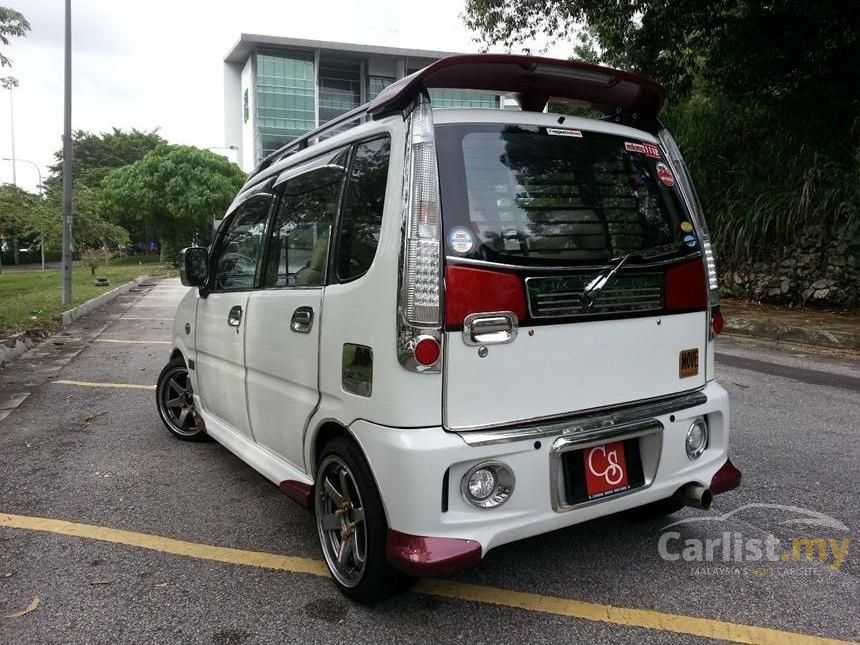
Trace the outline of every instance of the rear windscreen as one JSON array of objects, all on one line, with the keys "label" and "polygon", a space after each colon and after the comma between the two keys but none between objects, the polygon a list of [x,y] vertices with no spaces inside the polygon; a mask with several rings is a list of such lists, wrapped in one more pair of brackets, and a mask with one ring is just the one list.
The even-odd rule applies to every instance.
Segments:
[{"label": "rear windscreen", "polygon": [[447,255],[515,264],[572,264],[604,262],[640,251],[644,257],[681,255],[698,249],[692,226],[673,187],[675,180],[656,146],[616,135],[568,129],[494,124],[458,124],[436,126],[436,138]]}]

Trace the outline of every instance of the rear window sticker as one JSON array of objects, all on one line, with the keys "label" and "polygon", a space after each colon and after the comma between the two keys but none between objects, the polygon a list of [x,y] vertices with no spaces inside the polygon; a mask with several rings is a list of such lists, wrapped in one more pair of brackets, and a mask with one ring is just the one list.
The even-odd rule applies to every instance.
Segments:
[{"label": "rear window sticker", "polygon": [[695,247],[697,243],[697,242],[696,238],[692,235],[686,235],[683,239],[684,244],[685,244],[689,247]]},{"label": "rear window sticker", "polygon": [[447,240],[450,248],[457,253],[463,254],[467,253],[473,248],[474,242],[474,237],[471,231],[467,228],[462,226],[452,228],[449,232]]},{"label": "rear window sticker", "polygon": [[654,145],[631,142],[625,142],[625,150],[629,152],[633,152],[645,154],[648,157],[659,159],[661,158],[660,152],[658,147]]},{"label": "rear window sticker", "polygon": [[657,163],[656,168],[657,174],[659,179],[665,186],[670,187],[674,186],[675,181],[674,177],[672,173],[666,164],[662,163]]},{"label": "rear window sticker", "polygon": [[578,130],[567,129],[553,128],[547,128],[547,134],[555,136],[564,136],[571,137],[582,138],[582,132]]},{"label": "rear window sticker", "polygon": [[681,230],[686,233],[690,233],[693,231],[693,227],[691,223],[687,221],[681,221],[680,226]]}]

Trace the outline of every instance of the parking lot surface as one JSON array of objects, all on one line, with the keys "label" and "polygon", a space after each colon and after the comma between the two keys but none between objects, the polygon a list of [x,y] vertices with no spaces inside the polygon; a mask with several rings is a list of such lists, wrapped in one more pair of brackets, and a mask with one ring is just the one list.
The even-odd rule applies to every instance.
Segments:
[{"label": "parking lot surface", "polygon": [[[647,520],[613,516],[495,549],[475,568],[447,579],[421,582],[415,590],[368,608],[341,597],[324,571],[312,516],[215,442],[181,443],[164,431],[155,408],[154,383],[169,354],[172,313],[185,289],[174,279],[122,297],[66,332],[74,352],[53,372],[20,374],[31,362],[14,363],[0,372],[0,380],[20,389],[28,377],[29,397],[0,423],[0,643],[273,643],[278,642],[655,643],[736,642],[807,643],[857,639],[860,634],[857,549],[860,376],[856,360],[778,349],[748,341],[720,339],[717,374],[732,399],[732,458],[745,475],[741,489],[716,498],[711,513],[687,509],[667,518]],[[780,541],[776,560],[756,557],[750,541],[765,542],[770,535]],[[709,561],[695,546],[719,538]],[[667,527],[672,522],[700,517],[713,518]]]}]

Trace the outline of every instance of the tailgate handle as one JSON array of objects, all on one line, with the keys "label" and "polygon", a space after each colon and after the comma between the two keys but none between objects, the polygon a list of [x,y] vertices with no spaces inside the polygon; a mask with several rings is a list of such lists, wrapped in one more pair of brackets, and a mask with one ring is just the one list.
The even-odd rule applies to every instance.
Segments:
[{"label": "tailgate handle", "polygon": [[517,316],[512,312],[492,312],[471,314],[464,319],[463,337],[464,341],[467,345],[503,344],[512,342],[517,337],[518,321]]}]

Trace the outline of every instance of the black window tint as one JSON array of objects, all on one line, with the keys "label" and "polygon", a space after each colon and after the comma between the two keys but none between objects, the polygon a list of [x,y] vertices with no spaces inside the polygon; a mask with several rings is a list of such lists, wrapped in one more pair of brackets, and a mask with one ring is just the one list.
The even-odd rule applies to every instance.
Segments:
[{"label": "black window tint", "polygon": [[219,244],[218,254],[214,264],[213,285],[214,290],[246,290],[254,288],[256,272],[271,201],[269,194],[252,197],[238,207],[229,223],[226,231]]},{"label": "black window tint", "polygon": [[343,205],[338,246],[337,271],[338,278],[344,281],[354,279],[364,274],[372,263],[378,242],[382,219],[391,141],[386,137],[361,143],[357,146]]},{"label": "black window tint", "polygon": [[443,216],[446,232],[460,226],[476,238],[461,255],[477,259],[526,265],[603,262],[632,253],[647,255],[693,252],[695,240],[684,237],[692,228],[681,204],[670,173],[661,179],[660,174],[670,172],[656,147],[612,134],[522,126],[477,125],[451,125],[436,128]]},{"label": "black window tint", "polygon": [[266,287],[297,287],[320,286],[324,284],[331,227],[336,212],[344,174],[343,160],[345,153],[342,157],[284,182],[280,201],[268,252],[268,264],[265,283]]}]

